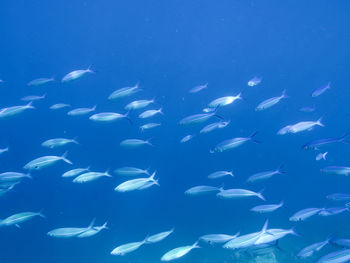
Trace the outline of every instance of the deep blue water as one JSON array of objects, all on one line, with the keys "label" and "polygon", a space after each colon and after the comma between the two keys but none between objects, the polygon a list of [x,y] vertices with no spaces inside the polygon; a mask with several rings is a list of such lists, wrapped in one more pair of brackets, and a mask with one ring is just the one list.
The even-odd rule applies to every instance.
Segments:
[{"label": "deep blue water", "polygon": [[[159,262],[162,255],[173,248],[194,243],[201,235],[210,233],[245,234],[260,230],[267,217],[272,228],[295,228],[299,236],[288,236],[279,242],[282,251],[274,250],[277,260],[268,262],[295,262],[295,253],[306,245],[326,239],[329,234],[350,238],[349,214],[311,218],[305,222],[291,222],[287,219],[296,211],[309,207],[338,206],[325,199],[326,194],[349,191],[349,177],[320,174],[319,169],[328,165],[349,165],[350,145],[336,144],[323,148],[329,152],[327,161],[315,162],[315,151],[301,151],[300,146],[310,140],[341,135],[349,130],[349,91],[348,87],[350,30],[350,3],[344,0],[338,1],[115,1],[108,0],[93,1],[4,1],[0,10],[0,80],[0,106],[5,107],[24,104],[20,100],[22,96],[47,94],[46,98],[33,104],[37,108],[14,117],[0,120],[0,147],[9,146],[10,151],[0,156],[1,171],[23,171],[23,166],[30,160],[45,155],[60,155],[67,150],[74,167],[88,167],[97,171],[113,170],[122,166],[150,167],[158,173],[160,187],[155,186],[146,190],[127,193],[115,193],[113,188],[126,179],[116,175],[80,186],[60,176],[71,167],[63,162],[32,173],[33,179],[24,181],[0,199],[0,219],[24,211],[43,211],[47,219],[36,218],[23,224],[21,228],[5,227],[0,229],[1,263],[40,262]],[[60,102],[71,104],[73,108],[97,106],[97,112],[110,111],[125,113],[124,106],[132,100],[153,98],[158,103],[150,108],[163,107],[164,116],[153,117],[163,126],[141,133],[138,127],[145,122],[136,118],[141,111],[130,112],[133,127],[125,120],[104,124],[91,122],[87,116],[67,117],[67,109],[54,111],[48,109],[52,104]],[[213,195],[197,197],[184,196],[184,191],[193,186],[204,185],[263,190],[268,203],[286,202],[284,207],[268,215],[253,214],[248,209],[263,202],[255,198],[243,200],[220,200]],[[205,124],[188,127],[179,126],[178,121],[188,115],[199,113],[214,98],[240,93],[244,99],[218,110],[218,114],[232,121],[228,127],[203,135],[197,134]],[[107,221],[110,228],[93,237],[84,239],[53,239],[45,234],[56,227],[86,227],[94,217],[98,226]],[[233,262],[234,252],[204,245],[202,249],[195,250],[178,262]],[[145,246],[123,257],[110,256],[112,249],[121,244],[142,240],[148,235],[173,228],[175,232],[162,242]],[[258,130],[257,138],[262,144],[249,143],[231,151],[210,155],[209,150],[222,140],[249,135]],[[321,117],[325,125],[299,134],[279,136],[275,133],[284,126],[301,121],[316,120]],[[283,163],[286,173],[264,182],[249,185],[244,182],[253,173],[276,168]],[[144,91],[117,101],[107,101],[108,95],[116,89],[138,83]],[[80,144],[53,150],[43,148],[40,144],[45,140],[58,137],[77,138]],[[151,139],[155,146],[132,150],[120,148],[119,142],[128,138]],[[262,100],[279,95],[285,88],[290,97],[269,109],[256,113],[255,108]],[[97,72],[70,83],[61,83],[60,79],[70,71],[90,66]],[[232,169],[236,177],[211,181],[206,177],[211,171]],[[40,77],[53,77],[58,81],[38,87],[27,87],[28,81]],[[311,97],[312,90],[331,81],[331,89],[315,99]],[[263,262],[261,258],[244,254],[236,262]],[[195,94],[187,93],[190,88],[208,82],[208,89]],[[255,76],[263,77],[262,83],[254,87],[247,87],[247,81]],[[330,246],[305,262],[313,262],[320,256],[337,249]],[[180,144],[179,139],[194,132],[198,135],[188,143]],[[299,112],[300,107],[314,105],[317,109],[312,113]]]}]

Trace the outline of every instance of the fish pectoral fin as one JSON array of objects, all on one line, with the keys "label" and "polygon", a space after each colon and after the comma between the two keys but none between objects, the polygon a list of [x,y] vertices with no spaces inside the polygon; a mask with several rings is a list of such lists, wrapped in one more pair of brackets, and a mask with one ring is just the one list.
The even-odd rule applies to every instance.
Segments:
[{"label": "fish pectoral fin", "polygon": [[21,226],[19,224],[15,224],[15,226],[20,229],[21,229]]}]

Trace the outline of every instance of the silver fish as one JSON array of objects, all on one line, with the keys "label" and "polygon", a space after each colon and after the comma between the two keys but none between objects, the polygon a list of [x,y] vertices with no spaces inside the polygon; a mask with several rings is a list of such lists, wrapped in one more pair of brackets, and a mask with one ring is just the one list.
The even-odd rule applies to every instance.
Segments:
[{"label": "silver fish", "polygon": [[239,137],[227,140],[224,141],[215,146],[214,148],[210,150],[210,153],[223,152],[237,147],[249,141],[255,142],[256,143],[260,143],[254,139],[254,137],[257,133],[258,132],[254,132],[253,134],[248,137]]},{"label": "silver fish", "polygon": [[150,142],[150,140],[133,139],[127,139],[120,142],[120,146],[127,148],[137,148],[146,145],[153,146]]},{"label": "silver fish", "polygon": [[327,196],[326,198],[330,200],[337,201],[346,201],[350,200],[350,194],[344,193],[336,193],[328,195]]},{"label": "silver fish", "polygon": [[199,85],[194,87],[189,90],[189,93],[197,93],[205,89],[207,89],[208,85],[208,83],[207,83],[203,85]]},{"label": "silver fish", "polygon": [[286,90],[283,90],[282,95],[280,96],[271,98],[266,100],[262,102],[256,107],[256,111],[259,111],[264,110],[273,106],[279,102],[283,99],[288,98],[288,96],[286,94]]},{"label": "silver fish", "polygon": [[317,263],[342,263],[349,262],[350,258],[350,249],[346,249],[342,250],[330,253],[324,256],[317,261]]},{"label": "silver fish", "polygon": [[2,154],[9,151],[9,147],[4,148],[0,149],[0,154]]},{"label": "silver fish", "polygon": [[310,131],[311,130],[316,126],[318,126],[325,127],[323,123],[321,123],[322,118],[321,118],[316,121],[305,121],[297,123],[291,126],[288,131],[290,133],[298,133],[306,130]]},{"label": "silver fish", "polygon": [[263,78],[258,77],[254,77],[248,81],[247,85],[251,87],[255,86],[261,83],[262,79]]},{"label": "silver fish", "polygon": [[76,140],[76,139],[57,138],[56,138],[54,139],[50,139],[45,141],[41,144],[43,147],[47,147],[52,149],[63,146],[67,144],[73,143],[75,144],[79,144]]},{"label": "silver fish", "polygon": [[32,95],[24,97],[21,98],[22,101],[32,101],[44,99],[46,96],[46,94],[44,94],[40,96],[36,95]]},{"label": "silver fish", "polygon": [[196,248],[200,248],[198,245],[198,241],[192,245],[179,247],[171,250],[167,252],[161,257],[161,261],[171,261],[182,257],[189,253],[192,250]]},{"label": "silver fish", "polygon": [[27,104],[28,105],[14,106],[0,109],[0,118],[4,118],[20,114],[21,113],[28,109],[36,109],[34,108],[36,107],[32,106],[32,101]]},{"label": "silver fish", "polygon": [[279,135],[284,135],[290,132],[290,130],[292,126],[293,125],[288,125],[280,129],[277,133]]},{"label": "silver fish", "polygon": [[94,226],[90,228],[89,228],[85,231],[80,234],[77,235],[78,238],[85,238],[93,236],[97,234],[101,231],[105,229],[108,229],[107,224],[107,222],[106,222],[101,226]]},{"label": "silver fish", "polygon": [[180,143],[184,143],[189,141],[193,139],[195,136],[196,135],[187,135],[183,137],[180,141]]},{"label": "silver fish", "polygon": [[346,140],[346,138],[348,135],[349,134],[344,134],[343,136],[336,138],[327,138],[315,140],[311,141],[307,143],[302,146],[302,149],[306,150],[310,149],[314,150],[319,148],[321,146],[327,145],[333,143],[340,143],[338,142],[349,144],[350,142]]},{"label": "silver fish", "polygon": [[276,170],[274,170],[261,172],[254,174],[247,179],[246,182],[250,182],[250,183],[264,180],[268,179],[275,175],[278,175],[286,173],[282,171],[283,165],[282,165]]},{"label": "silver fish", "polygon": [[72,165],[72,162],[67,159],[66,158],[67,153],[66,153],[61,156],[45,156],[37,158],[31,161],[24,166],[24,169],[29,170],[34,170],[34,169],[38,170],[51,165],[61,160],[67,163]]},{"label": "silver fish", "polygon": [[91,120],[97,122],[110,122],[115,121],[119,119],[126,118],[132,125],[132,123],[129,117],[128,118],[128,113],[124,114],[117,113],[113,112],[104,112],[102,113],[98,113],[93,115],[88,118]]},{"label": "silver fish", "polygon": [[264,201],[266,200],[262,194],[262,191],[258,192],[254,192],[250,190],[242,189],[228,189],[226,190],[220,190],[220,192],[216,194],[219,198],[228,199],[232,199],[245,198],[255,196],[259,198]]},{"label": "silver fish", "polygon": [[312,97],[316,97],[319,96],[332,87],[329,85],[331,84],[330,81],[327,85],[323,86],[320,87],[315,89],[312,93]]},{"label": "silver fish", "polygon": [[125,106],[125,108],[127,111],[140,109],[143,108],[144,108],[151,104],[155,103],[154,99],[150,100],[137,100],[130,103]]},{"label": "silver fish", "polygon": [[53,229],[46,234],[51,237],[58,238],[72,238],[77,237],[87,231],[91,230],[94,226],[94,221],[96,220],[93,220],[88,227],[81,228],[73,227],[69,227]]},{"label": "silver fish", "polygon": [[139,88],[139,84],[138,82],[135,86],[131,87],[126,87],[118,89],[111,93],[108,98],[109,100],[113,100],[129,96],[138,92],[142,90],[142,89]]},{"label": "silver fish", "polygon": [[214,172],[208,175],[208,178],[211,179],[215,179],[227,176],[230,175],[228,176],[234,177],[234,175],[232,171],[218,171]]},{"label": "silver fish", "polygon": [[331,239],[327,239],[327,240],[321,242],[315,243],[304,248],[297,254],[298,259],[299,258],[307,258],[313,255],[314,255],[314,253],[319,251],[327,245],[329,244],[330,240]]},{"label": "silver fish", "polygon": [[250,209],[250,211],[256,212],[259,213],[269,213],[275,211],[280,208],[284,205],[284,202],[282,201],[278,204],[274,204],[262,205],[256,206]]},{"label": "silver fish", "polygon": [[102,177],[113,177],[108,173],[108,169],[107,171],[103,173],[101,172],[88,172],[81,174],[73,180],[73,183],[85,183],[97,180]]},{"label": "silver fish", "polygon": [[330,216],[339,214],[347,211],[348,212],[349,212],[349,208],[347,207],[333,207],[329,208],[325,208],[320,211],[318,215],[323,216]]},{"label": "silver fish", "polygon": [[202,240],[210,244],[216,244],[225,243],[238,237],[239,235],[239,233],[234,234],[236,235],[218,234],[208,234],[200,237],[200,240]]},{"label": "silver fish", "polygon": [[85,172],[89,171],[89,167],[85,168],[79,168],[73,169],[68,171],[63,174],[62,173],[62,177],[73,177]]},{"label": "silver fish", "polygon": [[93,73],[95,72],[91,70],[90,65],[87,69],[83,70],[75,70],[67,74],[63,77],[61,81],[64,83],[72,81],[82,77],[87,74],[89,73]]},{"label": "silver fish", "polygon": [[262,234],[255,242],[254,245],[258,245],[267,244],[274,242],[284,237],[289,234],[296,235],[297,235],[294,230],[295,229],[268,229],[267,228],[266,233]]},{"label": "silver fish", "polygon": [[333,237],[330,241],[331,244],[344,248],[350,248],[350,239],[334,238]]},{"label": "silver fish", "polygon": [[200,133],[207,133],[217,129],[221,129],[227,127],[225,126],[229,125],[230,121],[221,121],[213,123],[207,125],[200,130]]},{"label": "silver fish", "polygon": [[214,112],[208,113],[201,113],[199,114],[191,115],[180,120],[179,125],[191,125],[205,122],[206,121],[213,117],[216,117],[220,119],[224,119],[223,118],[217,115],[215,111]]},{"label": "silver fish", "polygon": [[192,195],[198,195],[212,193],[214,192],[215,193],[220,191],[221,189],[221,188],[210,186],[195,186],[185,191],[185,194]]},{"label": "silver fish", "polygon": [[58,109],[67,108],[65,107],[69,107],[72,105],[63,103],[58,103],[56,104],[52,104],[54,105],[50,106],[50,109],[54,110]]},{"label": "silver fish", "polygon": [[302,107],[298,110],[300,111],[305,112],[311,113],[309,112],[314,112],[316,108],[314,107],[316,106],[304,106],[306,107]]},{"label": "silver fish", "polygon": [[161,232],[150,236],[146,238],[146,242],[149,243],[155,243],[159,242],[163,240],[167,237],[174,232],[174,228],[168,231]]},{"label": "silver fish", "polygon": [[67,115],[72,116],[76,116],[85,115],[90,113],[96,110],[96,105],[91,108],[80,108],[74,109],[68,112]]},{"label": "silver fish", "polygon": [[208,106],[210,108],[216,108],[228,105],[236,101],[237,100],[242,100],[242,97],[240,92],[239,94],[235,96],[231,96],[221,97],[210,102]]},{"label": "silver fish", "polygon": [[146,124],[145,124],[141,126],[140,125],[140,129],[142,132],[149,129],[153,129],[153,128],[161,126],[161,123],[148,123]]},{"label": "silver fish", "polygon": [[144,240],[139,242],[135,242],[124,244],[113,249],[111,253],[109,254],[113,255],[118,256],[123,256],[128,253],[132,252],[136,250],[146,243],[146,239]]},{"label": "silver fish", "polygon": [[131,176],[139,175],[143,174],[150,175],[148,169],[142,169],[134,167],[123,167],[116,169],[114,172],[120,175],[124,175]]},{"label": "silver fish", "polygon": [[327,157],[328,152],[324,152],[326,153],[319,153],[316,157],[315,159],[318,161],[321,160],[326,160],[326,155]]},{"label": "silver fish", "polygon": [[39,78],[35,79],[27,83],[28,86],[40,86],[48,83],[51,82],[55,81],[55,79],[53,78]]},{"label": "silver fish", "polygon": [[291,221],[303,221],[317,214],[323,210],[323,208],[305,208],[307,209],[303,209],[297,212],[288,219]]},{"label": "silver fish", "polygon": [[31,179],[33,178],[29,175],[31,174],[27,174],[15,172],[5,172],[0,174],[0,183],[10,183],[10,185],[14,183],[19,182],[23,179],[25,178],[29,178]]},{"label": "silver fish", "polygon": [[149,118],[154,116],[158,114],[165,114],[162,112],[162,108],[161,108],[157,110],[147,110],[141,113],[141,115],[140,113],[138,117],[142,119]]},{"label": "silver fish", "polygon": [[323,173],[330,174],[341,175],[348,176],[350,173],[350,167],[342,166],[329,166],[322,168],[320,171]]},{"label": "silver fish", "polygon": [[146,178],[141,178],[129,180],[118,185],[114,190],[120,192],[127,192],[137,190],[142,190],[147,188],[153,185],[158,185],[159,187],[158,179],[154,179],[156,172],[154,172],[150,177]]},{"label": "silver fish", "polygon": [[14,225],[18,227],[20,226],[18,225],[29,220],[33,218],[38,216],[44,218],[46,217],[41,213],[31,212],[23,212],[21,213],[15,214],[6,218],[2,220],[0,220],[0,226],[10,226]]}]

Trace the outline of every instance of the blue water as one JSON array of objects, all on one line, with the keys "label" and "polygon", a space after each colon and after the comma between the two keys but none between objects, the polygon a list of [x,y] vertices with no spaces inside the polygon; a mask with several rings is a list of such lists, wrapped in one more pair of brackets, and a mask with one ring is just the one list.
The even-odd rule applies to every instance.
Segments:
[{"label": "blue water", "polygon": [[[280,241],[281,250],[275,249],[265,255],[240,254],[204,244],[177,262],[295,262],[295,253],[305,246],[326,239],[329,234],[350,238],[349,213],[328,217],[314,217],[305,222],[292,223],[288,219],[293,213],[307,207],[338,206],[324,198],[328,193],[349,191],[349,178],[320,174],[319,169],[327,165],[349,165],[350,145],[336,144],[323,148],[329,152],[327,161],[315,162],[316,152],[300,150],[301,144],[314,139],[339,136],[348,131],[350,91],[348,87],[350,30],[350,3],[344,0],[336,1],[225,1],[79,1],[4,1],[0,8],[0,80],[0,106],[5,107],[24,104],[19,99],[24,96],[48,94],[45,99],[34,103],[36,109],[0,122],[0,147],[10,146],[10,151],[0,156],[1,171],[21,171],[28,161],[44,155],[60,155],[68,149],[68,158],[74,162],[74,167],[88,167],[97,171],[113,170],[122,166],[150,167],[157,172],[160,185],[142,191],[119,193],[113,191],[114,187],[126,179],[116,175],[88,184],[73,184],[70,179],[61,178],[61,174],[72,167],[62,162],[32,173],[33,180],[25,180],[0,199],[0,219],[24,211],[43,211],[47,219],[36,218],[23,224],[21,228],[5,227],[0,229],[0,263],[33,262],[37,263],[116,262],[159,262],[162,255],[173,248],[194,243],[201,235],[213,233],[244,234],[259,231],[268,217],[272,228],[294,228],[300,236],[288,236]],[[125,120],[104,124],[91,122],[87,116],[71,117],[66,115],[67,110],[49,110],[50,105],[60,102],[71,104],[73,108],[97,106],[97,112],[110,111],[125,113],[124,106],[134,99],[153,99],[158,103],[150,108],[163,107],[164,116],[153,117],[163,126],[141,133],[138,127],[145,122],[136,118],[141,111],[130,113],[133,127]],[[282,209],[267,215],[252,214],[248,209],[263,202],[255,198],[240,200],[220,200],[213,195],[197,197],[184,196],[184,191],[193,186],[204,185],[263,190],[268,203],[286,202]],[[178,127],[178,121],[185,116],[198,113],[214,98],[241,93],[244,99],[221,109],[217,113],[232,122],[226,128],[203,135],[197,135],[204,124],[191,127]],[[56,227],[87,227],[94,217],[98,226],[107,221],[110,228],[93,237],[84,239],[55,239],[45,234]],[[148,235],[173,228],[175,232],[162,242],[145,246],[123,257],[110,256],[111,250],[121,244],[142,240]],[[249,143],[226,153],[210,154],[209,150],[222,140],[249,135],[258,130],[256,138],[261,144]],[[316,120],[321,117],[326,127],[297,134],[279,136],[275,133],[286,125],[307,120]],[[249,185],[244,182],[253,173],[276,168],[283,163],[286,173],[264,182]],[[138,83],[144,91],[115,102],[106,99],[113,90]],[[58,137],[76,138],[81,143],[52,151],[39,145],[45,140]],[[279,95],[285,88],[290,98],[265,111],[256,112],[255,108],[262,100]],[[128,138],[152,139],[154,146],[133,150],[120,148],[119,142]],[[60,83],[60,79],[71,70],[86,69],[90,64],[95,73],[70,83]],[[217,170],[233,170],[235,177],[210,181],[206,175]],[[53,77],[58,81],[38,87],[28,87],[26,83],[38,77]],[[317,98],[311,98],[312,90],[331,81],[332,88]],[[189,88],[208,82],[208,89],[196,94],[188,94]],[[263,77],[262,84],[248,88],[247,81],[255,76]],[[178,142],[184,135],[197,133],[194,139],[183,145]],[[330,246],[306,262],[313,262],[320,256],[337,249]],[[316,105],[313,113],[299,112],[300,107]]]}]

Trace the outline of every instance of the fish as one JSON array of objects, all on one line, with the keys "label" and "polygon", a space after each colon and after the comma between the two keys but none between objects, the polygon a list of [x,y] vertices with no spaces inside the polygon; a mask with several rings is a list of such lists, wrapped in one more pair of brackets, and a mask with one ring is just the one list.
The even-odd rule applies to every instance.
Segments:
[{"label": "fish", "polygon": [[196,241],[193,245],[183,246],[176,248],[173,249],[167,252],[161,257],[161,261],[171,261],[182,257],[186,255],[192,250],[197,248],[201,248],[198,245],[198,241]]},{"label": "fish", "polygon": [[320,168],[321,173],[331,174],[340,175],[348,176],[350,173],[350,167],[342,166],[328,166],[321,169]]},{"label": "fish", "polygon": [[209,234],[201,236],[200,239],[201,240],[210,244],[216,244],[225,243],[229,241],[238,237],[239,235],[239,233],[234,234],[236,235],[218,234]]},{"label": "fish", "polygon": [[70,104],[60,103],[56,103],[58,104],[54,104],[51,106],[50,107],[51,110],[55,110],[64,108],[72,106]]},{"label": "fish", "polygon": [[257,133],[258,132],[255,132],[248,137],[239,137],[227,140],[224,141],[218,144],[212,149],[211,148],[210,153],[214,153],[227,151],[242,145],[243,144],[249,141],[251,141],[255,143],[260,143],[260,142],[254,139],[254,138]]},{"label": "fish", "polygon": [[225,190],[221,189],[219,193],[217,193],[217,197],[225,199],[234,199],[250,197],[255,196],[264,201],[266,200],[262,194],[262,191],[258,192],[254,192],[250,190],[242,189],[229,189]]},{"label": "fish", "polygon": [[342,263],[349,262],[350,258],[350,249],[343,249],[345,250],[341,250],[334,252],[332,252],[320,258],[317,262],[318,263]]},{"label": "fish", "polygon": [[12,190],[17,183],[14,183],[8,187],[4,188],[1,187],[0,190],[0,197],[6,194]]},{"label": "fish", "polygon": [[315,140],[309,142],[304,144],[302,147],[302,149],[307,150],[311,149],[312,150],[318,149],[321,146],[327,145],[333,143],[343,143],[350,144],[350,141],[348,141],[347,142],[346,137],[348,137],[348,134],[344,134],[343,136],[334,138],[327,138]]},{"label": "fish", "polygon": [[285,174],[283,173],[285,173],[282,169],[284,165],[282,165],[276,170],[274,170],[261,172],[254,174],[247,179],[246,182],[250,182],[251,183],[268,179],[275,175]]},{"label": "fish", "polygon": [[350,248],[350,239],[335,238],[331,238],[330,242],[333,246],[334,245],[344,248]]},{"label": "fish", "polygon": [[9,226],[15,225],[16,226],[20,228],[20,224],[32,219],[35,217],[39,217],[46,218],[41,212],[22,212],[10,216],[4,219],[0,220],[0,227]]},{"label": "fish", "polygon": [[116,90],[110,94],[108,98],[109,100],[113,100],[125,97],[130,96],[142,90],[142,89],[139,88],[139,84],[138,82],[135,86],[129,87],[124,87]]},{"label": "fish", "polygon": [[146,145],[153,146],[153,143],[152,145],[149,138],[149,140],[133,139],[127,139],[120,142],[120,146],[127,148],[137,148]]},{"label": "fish", "polygon": [[35,79],[27,83],[27,86],[40,86],[46,84],[50,82],[54,82],[56,80],[53,78],[39,78]]},{"label": "fish", "polygon": [[44,141],[41,145],[44,147],[50,148],[52,149],[66,145],[71,143],[75,144],[79,144],[76,140],[76,139],[57,138],[56,138],[55,139],[51,139]]},{"label": "fish", "polygon": [[198,195],[211,193],[215,192],[215,193],[220,191],[222,189],[217,187],[211,186],[195,186],[185,191],[185,194],[190,195]]},{"label": "fish", "polygon": [[17,115],[23,112],[28,109],[35,109],[34,105],[33,107],[32,105],[32,101],[25,105],[15,106],[13,106],[9,107],[0,109],[0,118],[4,118]]},{"label": "fish", "polygon": [[280,129],[277,133],[279,135],[284,135],[290,132],[290,130],[292,126],[293,125],[288,125]]},{"label": "fish", "polygon": [[305,208],[307,209],[303,209],[297,212],[289,218],[289,221],[304,221],[312,216],[316,215],[317,214],[323,210],[323,208]]},{"label": "fish", "polygon": [[111,253],[109,254],[116,256],[123,256],[128,253],[132,252],[136,250],[146,243],[146,239],[142,240],[144,241],[136,242],[134,242],[121,245],[113,249]]},{"label": "fish", "polygon": [[290,127],[288,131],[290,133],[298,133],[306,130],[310,131],[311,130],[316,126],[326,127],[325,126],[322,122],[321,124],[322,118],[321,118],[316,121],[303,121],[295,124]]},{"label": "fish", "polygon": [[91,70],[91,66],[90,66],[86,69],[75,70],[67,74],[63,77],[61,81],[62,83],[66,83],[80,78],[87,74],[92,73],[94,73],[95,72]]},{"label": "fish", "polygon": [[150,244],[156,243],[161,241],[168,237],[168,236],[174,232],[174,228],[171,229],[171,230],[158,233],[150,236],[146,238],[146,242]]},{"label": "fish", "polygon": [[247,85],[251,87],[255,86],[261,83],[262,79],[263,78],[258,77],[254,77],[248,81]]},{"label": "fish", "polygon": [[277,97],[273,97],[263,101],[256,107],[256,111],[259,111],[264,110],[273,106],[278,103],[283,99],[288,98],[288,96],[286,94],[286,90],[283,90],[282,95]]},{"label": "fish", "polygon": [[96,110],[96,105],[91,108],[80,108],[74,109],[68,112],[67,115],[72,116],[76,116],[85,115],[90,113]]},{"label": "fish", "polygon": [[324,93],[326,91],[331,88],[330,84],[332,83],[328,82],[328,84],[317,88],[313,91],[311,96],[313,97],[317,97]]},{"label": "fish", "polygon": [[134,110],[135,110],[147,107],[149,105],[155,103],[154,99],[150,100],[137,100],[130,103],[125,106],[125,110],[129,111]]},{"label": "fish", "polygon": [[70,170],[62,174],[62,177],[73,177],[83,173],[89,171],[89,167],[85,168],[78,168]]},{"label": "fish", "polygon": [[27,163],[24,167],[24,169],[29,170],[38,170],[52,165],[58,161],[62,160],[63,161],[67,163],[72,165],[73,163],[69,160],[66,158],[67,154],[67,152],[60,156],[45,156],[37,158]]},{"label": "fish", "polygon": [[116,174],[123,175],[132,176],[146,174],[146,175],[150,175],[148,169],[142,169],[134,167],[123,167],[119,168],[114,171]]},{"label": "fish", "polygon": [[195,136],[196,135],[187,135],[183,137],[180,141],[180,143],[184,143],[189,141],[193,139]]},{"label": "fish", "polygon": [[220,121],[218,122],[212,123],[207,125],[200,130],[200,133],[207,133],[213,131],[217,129],[221,129],[227,127],[225,126],[229,125],[230,121]]},{"label": "fish", "polygon": [[213,117],[216,117],[222,120],[223,118],[216,114],[216,111],[209,113],[202,113],[188,116],[184,118],[179,121],[179,125],[183,126],[188,125],[192,125],[205,122],[206,121]]},{"label": "fish", "polygon": [[77,237],[87,231],[91,230],[94,226],[95,218],[90,224],[88,227],[81,228],[73,227],[69,227],[53,229],[46,234],[51,237],[58,238],[72,238]]},{"label": "fish", "polygon": [[78,238],[84,238],[93,236],[97,234],[101,231],[105,229],[108,229],[107,224],[107,222],[106,222],[101,226],[93,226],[90,228],[89,228],[85,231],[77,235]]},{"label": "fish", "polygon": [[207,107],[208,108],[204,108],[202,111],[206,113],[208,113],[212,112],[216,110],[215,108],[211,108]]},{"label": "fish", "polygon": [[227,96],[218,98],[212,101],[208,104],[208,108],[213,108],[217,109],[219,107],[226,106],[230,104],[231,104],[237,100],[242,100],[242,97],[240,92],[239,94],[238,94],[234,96]]},{"label": "fish", "polygon": [[154,116],[158,114],[163,114],[161,115],[165,114],[162,112],[162,108],[161,108],[157,110],[147,110],[141,113],[141,115],[140,113],[138,117],[142,119],[149,118]]},{"label": "fish", "polygon": [[315,111],[316,110],[315,106],[304,106],[306,107],[302,107],[298,110],[302,112],[306,112],[310,113]]},{"label": "fish", "polygon": [[158,179],[154,179],[156,172],[155,172],[149,177],[145,178],[141,178],[129,180],[118,185],[114,190],[118,192],[127,192],[137,190],[142,190],[147,188],[153,185],[158,185],[159,187]]},{"label": "fish", "polygon": [[304,259],[309,257],[313,255],[314,255],[314,253],[319,251],[323,248],[330,243],[330,239],[327,239],[327,240],[320,242],[315,243],[304,248],[296,255],[299,258]]},{"label": "fish", "polygon": [[32,179],[31,175],[30,174],[26,174],[17,172],[5,172],[0,174],[0,183],[10,183],[10,186],[13,183],[20,182],[22,179],[27,178]]},{"label": "fish", "polygon": [[140,125],[140,129],[142,132],[146,130],[155,128],[161,126],[161,123],[149,123],[145,124],[141,126]]},{"label": "fish", "polygon": [[0,154],[2,154],[9,151],[9,147],[4,148],[0,149]]},{"label": "fish", "polygon": [[320,211],[318,215],[323,216],[330,216],[342,213],[347,211],[348,212],[349,212],[349,208],[347,207],[333,207],[329,208],[325,208]]},{"label": "fish", "polygon": [[132,125],[132,122],[130,118],[128,117],[128,113],[124,114],[117,113],[113,112],[101,112],[103,113],[98,113],[93,115],[88,118],[91,120],[97,122],[110,122],[115,121],[119,119],[126,118]]},{"label": "fish", "polygon": [[26,96],[21,98],[22,101],[32,101],[44,99],[46,96],[46,94],[44,94],[40,96],[36,95],[34,95]]},{"label": "fish", "polygon": [[260,213],[268,213],[273,212],[280,208],[284,205],[284,201],[282,201],[278,204],[274,204],[260,205],[254,207],[250,209],[250,211]]},{"label": "fish", "polygon": [[256,241],[264,234],[266,233],[268,225],[268,220],[266,220],[263,227],[262,228],[259,232],[256,232],[244,235],[239,236],[227,242],[223,245],[223,248],[228,249],[234,250],[239,249],[243,249],[248,248],[254,246]]},{"label": "fish", "polygon": [[234,177],[234,175],[232,171],[218,171],[214,172],[208,175],[208,178],[211,179],[215,179],[227,176],[228,175],[232,177]]},{"label": "fish", "polygon": [[199,85],[194,87],[189,90],[189,93],[193,93],[191,94],[197,93],[203,90],[208,88],[208,83],[207,83],[203,85]]},{"label": "fish", "polygon": [[326,155],[327,157],[328,152],[324,152],[326,153],[321,153],[317,154],[316,158],[315,158],[317,161],[322,160],[326,160]]},{"label": "fish", "polygon": [[270,244],[284,237],[289,234],[296,235],[297,235],[294,230],[293,228],[291,229],[267,229],[265,233],[264,233],[255,241],[254,245]]},{"label": "fish", "polygon": [[78,175],[73,181],[73,183],[85,183],[97,180],[102,177],[113,177],[108,173],[108,169],[107,171],[103,173],[101,172],[88,172]]},{"label": "fish", "polygon": [[326,198],[333,201],[346,201],[350,200],[350,194],[344,193],[332,193],[334,194],[327,195]]}]

